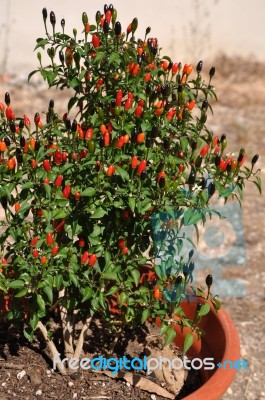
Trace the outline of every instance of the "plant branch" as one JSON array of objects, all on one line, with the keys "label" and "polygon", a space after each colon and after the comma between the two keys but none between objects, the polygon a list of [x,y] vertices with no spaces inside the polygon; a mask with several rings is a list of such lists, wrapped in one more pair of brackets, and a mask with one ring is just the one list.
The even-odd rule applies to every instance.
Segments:
[{"label": "plant branch", "polygon": [[59,353],[54,343],[48,336],[48,332],[46,328],[40,320],[37,325],[37,328],[39,328],[45,340],[50,351],[52,356],[52,360],[57,359],[57,365],[58,369],[62,375],[66,375],[67,373],[67,372],[60,358],[58,358],[58,355]]},{"label": "plant branch", "polygon": [[[61,305],[60,303],[59,309],[60,307],[60,313],[63,332],[64,344],[65,353],[65,357],[69,360],[73,357],[74,352],[73,341],[73,333],[74,331],[73,326],[73,322],[67,311],[67,310],[64,305],[64,299]],[[64,297],[65,295],[65,289],[62,289],[59,293],[59,299]]]},{"label": "plant branch", "polygon": [[90,315],[85,321],[84,323],[80,334],[78,340],[74,353],[74,357],[76,358],[80,358],[81,353],[83,348],[84,341],[86,334],[86,332],[90,325],[92,318]]}]

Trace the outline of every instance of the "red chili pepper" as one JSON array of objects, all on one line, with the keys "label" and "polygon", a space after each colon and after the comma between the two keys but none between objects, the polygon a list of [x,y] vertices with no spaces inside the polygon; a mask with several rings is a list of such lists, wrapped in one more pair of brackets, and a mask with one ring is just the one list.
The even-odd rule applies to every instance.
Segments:
[{"label": "red chili pepper", "polygon": [[46,243],[49,247],[50,246],[53,244],[53,234],[51,233],[47,233],[46,238]]},{"label": "red chili pepper", "polygon": [[13,118],[12,119],[13,115],[13,111],[11,106],[9,106],[6,108],[5,115],[6,113],[6,117],[8,120],[12,120]]},{"label": "red chili pepper", "polygon": [[117,142],[117,148],[122,148],[124,144],[124,136],[120,136]]},{"label": "red chili pepper", "polygon": [[136,117],[140,117],[141,116],[143,112],[143,108],[141,106],[137,106],[134,113]]},{"label": "red chili pepper", "polygon": [[178,71],[179,67],[178,63],[174,63],[172,67],[172,74],[175,75]]},{"label": "red chili pepper", "polygon": [[207,145],[205,146],[204,146],[200,152],[200,155],[203,157],[205,157],[207,154],[209,150],[209,146]]},{"label": "red chili pepper", "polygon": [[189,108],[187,109],[191,111],[194,107],[196,103],[194,99],[190,101],[187,108]]},{"label": "red chili pepper", "polygon": [[56,245],[54,246],[53,247],[51,251],[52,255],[54,256],[58,253],[59,249],[60,248]]},{"label": "red chili pepper", "polygon": [[93,34],[92,37],[92,43],[94,48],[96,48],[100,46],[100,40],[98,36],[99,35]]},{"label": "red chili pepper", "polygon": [[77,191],[75,194],[75,199],[78,201],[79,200],[81,196],[80,192]]},{"label": "red chili pepper", "polygon": [[112,13],[111,10],[107,10],[107,12],[105,14],[105,18],[107,21],[109,25],[112,17]]},{"label": "red chili pepper", "polygon": [[191,74],[193,67],[193,65],[191,64],[185,64],[183,68],[183,74],[186,74],[187,76]]},{"label": "red chili pepper", "polygon": [[38,237],[37,236],[33,237],[33,239],[31,241],[31,246],[34,247],[35,247],[38,241]]},{"label": "red chili pepper", "polygon": [[121,250],[123,255],[129,254],[128,253],[128,247],[125,247]]},{"label": "red chili pepper", "polygon": [[216,136],[213,138],[212,145],[214,147],[216,147],[218,143],[218,136]]},{"label": "red chili pepper", "polygon": [[104,146],[107,147],[110,145],[110,135],[108,131],[107,130],[104,136]]},{"label": "red chili pepper", "polygon": [[64,189],[63,190],[62,194],[64,198],[68,199],[70,195],[71,191],[71,185],[66,185]]},{"label": "red chili pepper", "polygon": [[85,239],[84,238],[80,238],[78,244],[79,244],[79,248],[80,246],[81,248],[85,246]]},{"label": "red chili pepper", "polygon": [[89,260],[89,266],[92,267],[96,264],[97,260],[97,256],[95,254],[91,254],[93,255],[90,255]]},{"label": "red chili pepper", "polygon": [[131,75],[135,77],[136,75],[137,77],[140,67],[140,66],[141,65],[137,64],[135,65],[134,65],[133,69],[130,71]]},{"label": "red chili pepper", "polygon": [[35,248],[32,252],[32,254],[34,258],[38,258],[39,254],[39,251],[36,249]]},{"label": "red chili pepper", "polygon": [[108,176],[112,176],[115,172],[115,166],[111,165],[112,166],[109,166],[106,172],[106,173]]},{"label": "red chili pepper", "polygon": [[93,136],[93,130],[92,128],[88,128],[85,134],[85,140],[92,140]]},{"label": "red chili pepper", "polygon": [[68,46],[67,48],[66,46],[65,55],[65,62],[68,67],[70,67],[71,66],[73,61],[73,57],[72,50],[70,46]]},{"label": "red chili pepper", "polygon": [[41,264],[46,264],[48,260],[49,259],[45,256],[42,256],[40,262],[41,260]]},{"label": "red chili pepper", "polygon": [[137,170],[137,174],[140,175],[141,175],[141,174],[146,168],[146,164],[147,164],[146,160],[141,160],[138,166]]},{"label": "red chili pepper", "polygon": [[104,81],[105,80],[101,77],[97,80],[96,87],[98,89],[103,85]]},{"label": "red chili pepper", "polygon": [[88,260],[89,256],[89,252],[87,251],[85,251],[82,256],[81,259],[81,264],[85,264]]},{"label": "red chili pepper", "polygon": [[49,160],[44,160],[43,163],[43,167],[46,172],[49,172],[51,170],[51,166]]},{"label": "red chili pepper", "polygon": [[127,112],[131,107],[132,103],[132,99],[128,98],[125,103],[124,108]]},{"label": "red chili pepper", "polygon": [[149,82],[151,78],[151,73],[149,72],[145,74],[144,79],[145,82]]},{"label": "red chili pepper", "polygon": [[121,249],[125,247],[126,245],[126,241],[123,239],[119,239],[118,243],[118,247]]},{"label": "red chili pepper", "polygon": [[131,166],[134,170],[137,166],[138,164],[138,157],[137,156],[133,156],[131,160]]},{"label": "red chili pepper", "polygon": [[38,125],[40,121],[40,117],[39,113],[36,113],[34,117],[34,121],[36,125]]},{"label": "red chili pepper", "polygon": [[145,138],[145,135],[142,131],[141,133],[138,133],[137,138],[137,143],[140,144],[144,142]]},{"label": "red chili pepper", "polygon": [[62,184],[63,179],[63,175],[58,175],[55,180],[54,184],[56,187],[60,187]]},{"label": "red chili pepper", "polygon": [[123,95],[122,91],[120,88],[117,92],[116,97],[116,106],[121,106]]}]

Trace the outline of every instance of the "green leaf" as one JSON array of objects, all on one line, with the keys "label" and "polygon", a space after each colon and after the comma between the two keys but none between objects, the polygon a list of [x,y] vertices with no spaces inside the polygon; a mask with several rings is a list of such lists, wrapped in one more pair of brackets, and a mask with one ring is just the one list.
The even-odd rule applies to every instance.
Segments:
[{"label": "green leaf", "polygon": [[23,280],[14,280],[16,281],[12,281],[8,283],[8,287],[10,288],[17,289],[24,287],[25,283]]},{"label": "green leaf", "polygon": [[74,78],[69,81],[71,82],[69,82],[71,87],[74,89],[79,87],[80,83],[79,79],[75,76],[74,77]]},{"label": "green leaf", "polygon": [[119,297],[119,306],[121,307],[125,302],[127,298],[127,296],[125,292],[121,292],[120,296]]},{"label": "green leaf", "polygon": [[67,211],[63,209],[60,209],[56,211],[53,216],[54,219],[64,219],[68,215]]},{"label": "green leaf", "polygon": [[140,278],[140,272],[138,270],[134,269],[135,270],[131,271],[132,276],[134,280],[135,285],[138,286],[138,285]]},{"label": "green leaf", "polygon": [[39,38],[36,40],[37,44],[35,47],[34,51],[40,47],[42,47],[44,49],[46,44],[50,43],[49,42],[48,39]]},{"label": "green leaf", "polygon": [[173,327],[169,327],[166,332],[166,340],[165,338],[164,346],[166,346],[173,342],[173,340],[174,340],[176,336],[176,332]]},{"label": "green leaf", "polygon": [[146,309],[144,309],[142,315],[141,320],[141,324],[144,324],[146,322],[150,315],[150,309],[148,308]]},{"label": "green leaf", "polygon": [[69,275],[69,277],[72,283],[73,283],[75,287],[78,287],[78,281],[77,277],[74,273],[70,272]]},{"label": "green leaf", "polygon": [[96,192],[95,188],[93,187],[89,187],[86,189],[82,192],[81,191],[81,196],[94,196]]},{"label": "green leaf", "polygon": [[28,76],[28,82],[29,82],[31,78],[35,73],[39,72],[39,70],[35,70],[31,72]]},{"label": "green leaf", "polygon": [[106,294],[106,296],[109,296],[114,294],[117,293],[118,289],[119,291],[119,287],[117,286],[112,286],[112,287]]},{"label": "green leaf", "polygon": [[192,333],[188,332],[186,335],[184,342],[183,350],[183,354],[185,355],[192,345],[194,341],[194,337],[193,337]]},{"label": "green leaf", "polygon": [[91,218],[99,218],[99,219],[103,217],[106,213],[106,211],[104,209],[99,207],[100,208],[97,208],[93,214],[92,213]]},{"label": "green leaf", "polygon": [[92,288],[90,287],[86,287],[82,292],[83,296],[82,298],[82,302],[84,302],[93,296],[93,292],[94,293]]},{"label": "green leaf", "polygon": [[26,288],[24,288],[13,297],[20,298],[26,295],[28,291],[28,289]]},{"label": "green leaf", "polygon": [[135,208],[136,200],[135,202],[135,197],[129,197],[129,206],[132,212],[134,212]]},{"label": "green leaf", "polygon": [[124,180],[122,181],[128,181],[130,179],[129,176],[128,172],[121,167],[117,166],[115,166],[115,171],[116,175],[122,176],[120,177]]},{"label": "green leaf", "polygon": [[61,290],[63,285],[63,276],[60,274],[56,274],[54,277],[54,281],[53,286],[56,287],[57,290]]},{"label": "green leaf", "polygon": [[37,294],[37,303],[42,311],[45,311],[45,302],[40,294]]},{"label": "green leaf", "polygon": [[199,315],[200,317],[205,315],[209,313],[210,309],[210,305],[207,303],[206,303],[202,305],[198,313],[198,317]]},{"label": "green leaf", "polygon": [[104,52],[98,52],[96,58],[95,56],[94,62],[100,61],[104,58],[106,53]]},{"label": "green leaf", "polygon": [[35,330],[37,325],[39,321],[38,315],[37,314],[33,314],[31,317],[29,322],[32,329]]},{"label": "green leaf", "polygon": [[47,297],[51,305],[53,302],[53,292],[51,287],[50,286],[46,286],[43,288],[43,292],[47,295]]},{"label": "green leaf", "polygon": [[[109,63],[111,64],[115,62],[117,63],[121,61],[121,59],[119,53],[114,53],[116,52],[112,53],[109,59]],[[105,54],[104,52],[103,54]]]}]

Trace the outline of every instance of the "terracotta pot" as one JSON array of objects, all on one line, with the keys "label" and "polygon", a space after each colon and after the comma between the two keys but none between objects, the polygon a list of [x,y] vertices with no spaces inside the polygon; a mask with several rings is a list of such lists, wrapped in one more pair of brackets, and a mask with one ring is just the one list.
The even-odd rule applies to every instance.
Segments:
[{"label": "terracotta pot", "polygon": [[[232,320],[225,310],[221,308],[217,314],[212,305],[209,314],[203,317],[201,326],[206,334],[199,340],[195,339],[193,345],[188,353],[189,359],[198,358],[202,359],[208,357],[214,358],[215,365],[219,362],[223,363],[226,360],[230,360],[233,362],[240,359],[240,345],[238,333]],[[213,370],[204,370],[203,368],[199,370],[201,379],[203,384],[200,388],[184,398],[186,400],[216,400],[221,399],[222,395],[226,392],[234,379],[236,374],[236,369],[230,369],[229,363],[225,369],[221,368],[217,368]],[[175,341],[176,346],[182,350],[185,336],[189,329],[182,330],[178,325],[173,325],[177,335]],[[198,300],[190,303],[183,302],[181,306],[191,319],[195,312]],[[202,303],[204,302],[201,298],[199,301]],[[158,326],[161,323],[157,321]]]},{"label": "terracotta pot", "polygon": [[[225,310],[221,308],[217,313],[212,305],[209,314],[203,317],[200,326],[204,330],[205,334],[199,341],[195,335],[194,343],[188,352],[189,359],[196,358],[203,359],[207,357],[214,358],[215,365],[221,361],[222,365],[225,360],[230,360],[233,362],[240,359],[240,345],[238,333],[232,320]],[[236,374],[236,369],[230,369],[229,363],[225,369],[216,367],[214,370],[199,369],[200,375],[203,385],[191,394],[185,397],[185,400],[216,400],[221,399],[222,395],[226,392],[234,379]],[[193,319],[196,311],[197,303],[204,303],[204,299],[193,298],[191,302],[182,302],[181,305],[187,317]],[[173,324],[177,334],[175,341],[175,345],[181,349],[183,348],[184,341],[188,328],[181,329],[179,325]],[[154,272],[149,266],[141,266],[141,276],[139,284],[142,284],[145,279],[149,280]],[[113,313],[119,313],[116,301],[110,308]],[[161,323],[157,318],[158,327]]]}]

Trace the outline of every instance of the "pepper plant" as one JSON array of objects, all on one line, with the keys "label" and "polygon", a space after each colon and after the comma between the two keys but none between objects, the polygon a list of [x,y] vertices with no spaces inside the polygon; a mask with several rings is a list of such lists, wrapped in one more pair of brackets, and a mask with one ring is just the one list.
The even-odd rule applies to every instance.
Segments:
[{"label": "pepper plant", "polygon": [[[207,115],[211,110],[211,100],[216,98],[212,80],[216,72],[213,66],[206,81],[202,76],[203,62],[199,61],[196,68],[191,65],[172,61],[170,57],[162,55],[158,40],[150,36],[151,28],[147,28],[143,39],[136,38],[138,21],[135,17],[124,31],[114,7],[105,5],[103,13],[97,11],[95,24],[90,24],[87,14],[83,12],[80,32],[73,28],[72,35],[65,34],[65,20],[59,29],[54,12],[42,11],[46,37],[37,39],[36,51],[40,66],[28,76],[39,73],[50,87],[55,86],[59,89],[71,88],[71,96],[64,116],[57,115],[54,101],[50,100],[46,112],[40,115],[40,110],[32,110],[34,118],[15,116],[8,92],[0,106],[0,198],[5,218],[1,223],[0,318],[23,324],[25,337],[31,340],[36,329],[40,329],[53,355],[58,352],[49,326],[56,313],[60,316],[64,346],[64,354],[67,358],[80,357],[86,331],[93,317],[97,314],[114,326],[118,321],[121,326],[155,321],[158,316],[162,321],[162,333],[166,335],[166,345],[176,336],[172,323],[184,325],[200,335],[199,321],[210,309],[209,304],[199,304],[195,320],[188,319],[181,307],[181,301],[186,297],[186,288],[191,282],[194,265],[191,252],[186,260],[181,254],[184,238],[179,235],[181,226],[202,224],[213,211],[210,207],[212,197],[217,193],[225,199],[234,198],[241,202],[245,181],[250,180],[260,188],[260,179],[254,169],[258,154],[253,157],[251,167],[244,166],[246,157],[245,148],[240,148],[236,158],[226,154],[226,135],[216,136],[206,125]],[[212,275],[207,275],[205,288],[193,289],[198,296],[209,299],[217,310],[221,307],[218,298],[211,295]],[[168,245],[180,256],[177,262],[164,260],[158,265],[154,261]],[[185,343],[185,352],[191,344],[193,337],[190,333]],[[74,326],[82,320],[83,324],[82,332],[77,333]],[[67,373],[66,365],[59,364],[60,372]],[[142,265],[150,265],[148,273],[143,273]],[[44,53],[51,62],[44,65]]]}]

